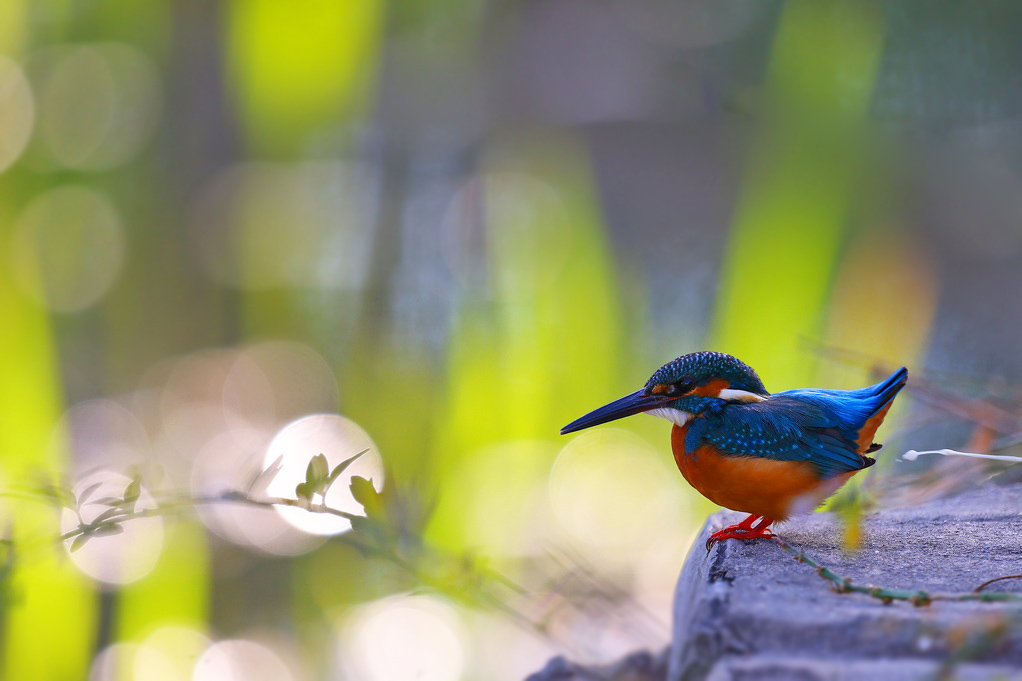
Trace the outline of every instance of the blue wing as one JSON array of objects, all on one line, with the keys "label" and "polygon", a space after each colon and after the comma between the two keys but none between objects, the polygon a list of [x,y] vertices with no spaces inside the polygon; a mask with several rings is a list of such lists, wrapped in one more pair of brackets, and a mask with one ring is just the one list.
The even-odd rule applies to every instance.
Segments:
[{"label": "blue wing", "polygon": [[868,421],[883,414],[907,380],[907,372],[903,367],[881,383],[855,390],[794,390],[778,393],[761,402],[731,404],[715,414],[691,421],[686,438],[686,450],[693,451],[704,444],[711,445],[723,454],[763,457],[778,460],[807,461],[825,478],[868,467],[874,463],[873,459],[860,454],[859,435]]}]

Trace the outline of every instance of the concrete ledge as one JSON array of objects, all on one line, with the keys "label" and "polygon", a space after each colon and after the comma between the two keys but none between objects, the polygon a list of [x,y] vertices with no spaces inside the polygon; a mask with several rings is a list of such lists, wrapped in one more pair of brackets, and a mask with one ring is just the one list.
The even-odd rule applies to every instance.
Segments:
[{"label": "concrete ledge", "polygon": [[[1022,678],[1022,603],[937,602],[920,608],[901,601],[887,605],[867,595],[833,592],[828,582],[770,541],[724,541],[707,553],[703,547],[708,534],[745,516],[727,511],[711,516],[685,562],[675,597],[673,643],[667,655],[638,654],[604,668],[583,668],[556,657],[529,681],[664,681],[912,681],[943,678],[973,681]],[[855,584],[941,593],[965,593],[991,578],[1022,573],[1022,483],[986,486],[949,499],[873,514],[864,520],[862,550],[849,556],[841,552],[841,527],[830,514],[814,514],[793,519],[776,527],[780,537]],[[1022,580],[1006,580],[987,589],[1022,594]]]},{"label": "concrete ledge", "polygon": [[[823,660],[816,658],[788,658],[765,655],[752,659],[723,661],[706,677],[707,681],[830,681],[927,681],[940,679],[941,665],[937,662],[915,659],[892,658],[873,661],[861,660]],[[952,678],[956,681],[1006,681],[1019,678],[1020,670],[1015,666],[965,663],[954,666]]]},{"label": "concrete ledge", "polygon": [[[943,601],[922,608],[898,601],[888,606],[866,595],[835,593],[810,567],[800,564],[770,541],[728,541],[717,544],[709,554],[701,547],[709,533],[741,518],[742,514],[723,512],[711,517],[686,561],[676,594],[674,631],[667,678],[671,681],[695,679],[770,679],[841,680],[912,679],[931,677],[951,656],[965,654],[970,643],[978,645],[955,670],[956,678],[1022,678],[1022,605]],[[989,486],[954,498],[875,514],[865,519],[863,550],[848,556],[839,549],[841,528],[830,514],[807,515],[780,525],[776,531],[784,539],[856,584],[942,592],[968,592],[989,578],[1022,572],[1022,485]],[[1022,579],[999,583],[994,590],[1022,592]],[[996,629],[1006,616],[1017,618],[1005,632]]]}]

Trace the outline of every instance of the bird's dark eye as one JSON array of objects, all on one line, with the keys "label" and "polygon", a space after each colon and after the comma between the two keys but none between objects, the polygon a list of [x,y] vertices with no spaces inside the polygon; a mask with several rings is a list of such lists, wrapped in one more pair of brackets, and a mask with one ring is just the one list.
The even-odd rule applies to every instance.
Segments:
[{"label": "bird's dark eye", "polygon": [[670,396],[679,396],[688,393],[692,388],[692,383],[688,380],[683,380],[676,383],[668,384],[666,394]]}]

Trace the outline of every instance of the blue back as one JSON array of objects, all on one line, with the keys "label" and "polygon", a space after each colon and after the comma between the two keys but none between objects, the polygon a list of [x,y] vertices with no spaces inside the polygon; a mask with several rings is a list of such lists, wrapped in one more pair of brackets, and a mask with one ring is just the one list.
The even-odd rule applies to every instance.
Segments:
[{"label": "blue back", "polygon": [[859,454],[859,432],[866,424],[894,399],[907,380],[907,372],[903,367],[881,383],[851,391],[810,389],[793,390],[777,393],[761,402],[723,404],[718,408],[709,410],[690,422],[685,442],[686,451],[691,452],[703,445],[710,445],[725,455],[761,457],[777,460],[810,462],[821,477],[826,478],[867,467],[874,463],[874,459]]}]

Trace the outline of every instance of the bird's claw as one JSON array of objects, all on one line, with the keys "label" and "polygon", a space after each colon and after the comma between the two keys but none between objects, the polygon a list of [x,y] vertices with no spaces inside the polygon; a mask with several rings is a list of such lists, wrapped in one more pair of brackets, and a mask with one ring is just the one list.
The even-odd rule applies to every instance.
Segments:
[{"label": "bird's claw", "polygon": [[773,532],[766,528],[758,529],[744,528],[737,525],[733,525],[718,531],[710,535],[706,541],[705,547],[708,553],[716,542],[731,538],[740,539],[750,539],[771,538],[775,536]]}]

